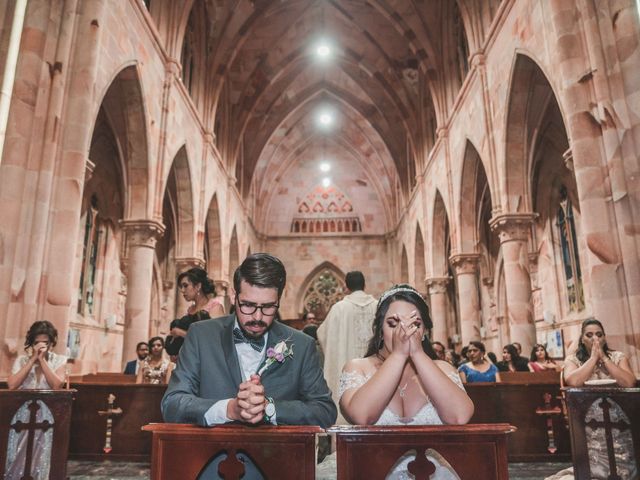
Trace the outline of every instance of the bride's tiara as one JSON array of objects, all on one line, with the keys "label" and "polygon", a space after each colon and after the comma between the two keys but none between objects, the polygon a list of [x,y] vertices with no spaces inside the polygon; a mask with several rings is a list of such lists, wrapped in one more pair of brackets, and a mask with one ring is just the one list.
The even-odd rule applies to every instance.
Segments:
[{"label": "bride's tiara", "polygon": [[377,307],[379,309],[383,302],[394,295],[401,292],[411,293],[417,296],[424,304],[426,307],[426,303],[419,292],[413,287],[407,284],[397,284],[390,289],[384,292],[380,298],[378,302]]}]

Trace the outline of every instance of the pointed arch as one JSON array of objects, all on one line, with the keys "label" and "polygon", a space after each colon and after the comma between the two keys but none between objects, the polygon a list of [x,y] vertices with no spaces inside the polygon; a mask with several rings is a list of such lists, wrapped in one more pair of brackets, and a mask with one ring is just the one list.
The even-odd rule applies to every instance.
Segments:
[{"label": "pointed arch", "polygon": [[172,200],[171,202],[174,207],[173,217],[175,218],[176,253],[176,257],[181,258],[195,256],[195,240],[196,236],[194,217],[194,206],[192,186],[192,180],[186,146],[182,146],[175,155],[169,174],[165,188],[165,196],[168,195]]},{"label": "pointed arch", "polygon": [[402,248],[400,263],[400,283],[409,283],[409,270],[407,250],[405,245],[403,243]]},{"label": "pointed arch", "polygon": [[234,225],[232,231],[230,238],[229,249],[229,271],[228,273],[229,279],[232,279],[236,268],[239,266],[240,262],[239,255],[239,251],[240,251],[238,238],[236,225]]},{"label": "pointed arch", "polygon": [[121,154],[125,184],[125,219],[148,218],[149,202],[149,154],[148,143],[147,118],[140,76],[137,65],[133,64],[125,67],[117,73],[114,79],[107,89],[102,102],[101,107],[114,131],[119,150]]},{"label": "pointed arch", "polygon": [[449,275],[449,258],[451,251],[451,244],[449,216],[446,209],[445,203],[438,189],[434,197],[432,233],[432,272],[433,276],[444,277]]},{"label": "pointed arch", "polygon": [[417,221],[416,226],[414,253],[414,287],[421,292],[426,292],[426,286],[425,282],[426,276],[425,247],[424,240],[420,226],[420,225]]},{"label": "pointed arch", "polygon": [[512,70],[505,130],[506,134],[505,145],[503,190],[506,196],[502,204],[506,206],[509,212],[529,212],[533,211],[530,174],[533,151],[539,126],[550,104],[555,102],[560,108],[551,84],[538,63],[528,56],[522,53],[516,53]]},{"label": "pointed arch", "polygon": [[334,303],[342,298],[344,290],[346,286],[344,281],[345,277],[345,273],[338,267],[330,261],[324,261],[312,269],[306,276],[296,296],[297,313],[301,314],[306,311],[313,311],[318,319],[324,319],[330,308]]},{"label": "pointed arch", "polygon": [[222,264],[223,255],[219,207],[217,194],[213,194],[207,212],[205,223],[205,242],[204,240],[205,259],[208,273],[211,278],[218,280],[223,279]]}]

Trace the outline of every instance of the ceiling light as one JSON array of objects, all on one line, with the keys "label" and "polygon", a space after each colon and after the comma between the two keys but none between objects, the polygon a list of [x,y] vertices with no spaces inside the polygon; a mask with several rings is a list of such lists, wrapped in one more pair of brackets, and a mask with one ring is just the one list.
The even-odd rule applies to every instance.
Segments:
[{"label": "ceiling light", "polygon": [[320,166],[320,170],[323,172],[328,172],[330,169],[331,168],[329,163],[325,162],[323,162]]},{"label": "ceiling light", "polygon": [[326,112],[325,113],[321,113],[319,116],[319,121],[322,125],[327,126],[331,125],[333,123],[333,119],[332,115]]},{"label": "ceiling light", "polygon": [[330,47],[326,44],[325,45],[324,43],[319,45],[316,49],[316,53],[319,58],[324,59],[330,56],[332,52]]},{"label": "ceiling light", "polygon": [[323,187],[328,188],[330,186],[331,182],[330,178],[324,178],[322,181],[322,183]]}]

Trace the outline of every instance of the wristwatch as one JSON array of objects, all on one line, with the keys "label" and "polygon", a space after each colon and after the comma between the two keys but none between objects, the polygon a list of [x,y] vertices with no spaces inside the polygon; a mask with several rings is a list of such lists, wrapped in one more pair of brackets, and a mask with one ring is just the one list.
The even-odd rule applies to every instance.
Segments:
[{"label": "wristwatch", "polygon": [[276,412],[275,405],[272,397],[266,397],[266,401],[267,401],[265,408],[264,415],[264,421],[271,424],[271,420],[275,415]]}]

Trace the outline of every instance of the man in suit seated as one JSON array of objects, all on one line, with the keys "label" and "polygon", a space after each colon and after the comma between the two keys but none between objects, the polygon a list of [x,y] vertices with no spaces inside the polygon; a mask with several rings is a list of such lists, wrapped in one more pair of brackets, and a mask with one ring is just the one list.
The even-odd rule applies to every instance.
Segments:
[{"label": "man in suit seated", "polygon": [[276,425],[318,425],[325,428],[335,423],[337,411],[321,369],[314,339],[275,320],[286,281],[286,271],[280,260],[268,254],[260,253],[248,256],[235,271],[231,293],[235,314],[213,320],[204,320],[193,324],[189,330],[161,405],[164,421],[176,423],[195,423],[206,427],[231,422],[254,424],[264,422]]},{"label": "man in suit seated", "polygon": [[147,342],[139,342],[136,347],[136,351],[138,359],[127,362],[124,372],[124,374],[137,375],[140,365],[144,359],[148,356],[149,352],[149,347]]}]

